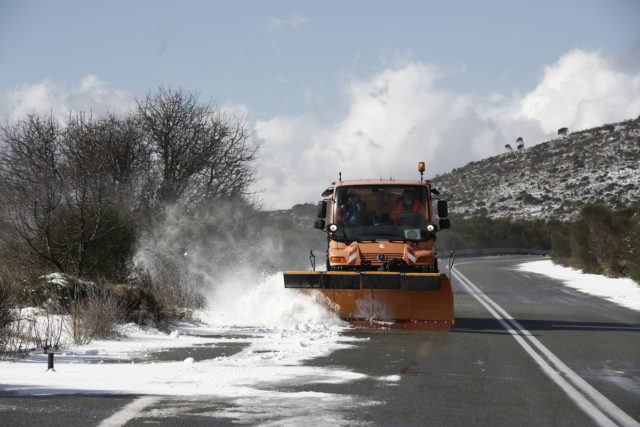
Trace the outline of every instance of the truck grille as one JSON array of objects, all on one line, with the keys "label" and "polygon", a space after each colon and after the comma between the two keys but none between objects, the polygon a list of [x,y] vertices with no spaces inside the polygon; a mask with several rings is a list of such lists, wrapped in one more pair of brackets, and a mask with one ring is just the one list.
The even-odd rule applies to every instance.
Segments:
[{"label": "truck grille", "polygon": [[[372,265],[377,264],[383,264],[377,257],[379,253],[362,253],[361,256],[362,261],[369,261]],[[403,253],[384,253],[386,257],[385,262],[390,261],[397,258],[403,259]]]}]

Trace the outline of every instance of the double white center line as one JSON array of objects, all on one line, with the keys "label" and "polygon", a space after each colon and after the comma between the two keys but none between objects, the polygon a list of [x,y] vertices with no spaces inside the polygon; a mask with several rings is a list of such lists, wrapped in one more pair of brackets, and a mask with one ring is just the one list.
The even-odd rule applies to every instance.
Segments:
[{"label": "double white center line", "polygon": [[606,426],[622,425],[627,426],[640,426],[640,424],[589,384],[572,370],[537,339],[505,310],[485,294],[475,285],[454,267],[452,273],[458,280],[462,287],[485,307],[494,318],[498,320],[501,324],[515,339],[518,343],[542,369],[546,375],[558,385],[577,406],[599,425]]}]

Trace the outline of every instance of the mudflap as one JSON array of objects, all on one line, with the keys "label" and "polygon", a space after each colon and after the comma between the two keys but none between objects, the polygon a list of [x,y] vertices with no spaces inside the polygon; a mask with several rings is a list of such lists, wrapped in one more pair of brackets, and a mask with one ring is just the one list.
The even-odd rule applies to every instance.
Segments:
[{"label": "mudflap", "polygon": [[286,288],[295,288],[305,293],[313,295],[344,319],[358,326],[403,328],[408,329],[450,329],[454,322],[453,313],[453,295],[449,278],[445,274],[431,273],[361,272],[308,272],[290,271],[284,273],[284,283]]}]

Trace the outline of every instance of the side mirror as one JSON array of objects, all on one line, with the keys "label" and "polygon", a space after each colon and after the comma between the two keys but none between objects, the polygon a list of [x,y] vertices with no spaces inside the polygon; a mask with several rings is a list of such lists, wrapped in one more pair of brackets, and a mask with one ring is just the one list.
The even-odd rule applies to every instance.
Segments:
[{"label": "side mirror", "polygon": [[314,221],[314,228],[319,229],[324,229],[325,225],[325,221],[323,218],[319,218]]},{"label": "side mirror", "polygon": [[438,200],[437,203],[437,207],[438,215],[440,218],[444,218],[448,217],[448,210],[447,201],[445,200]]},{"label": "side mirror", "polygon": [[327,201],[325,200],[318,202],[317,209],[317,218],[325,218],[326,216],[327,205]]},{"label": "side mirror", "polygon": [[450,220],[447,218],[441,218],[439,221],[439,228],[442,229],[446,229],[450,228]]}]

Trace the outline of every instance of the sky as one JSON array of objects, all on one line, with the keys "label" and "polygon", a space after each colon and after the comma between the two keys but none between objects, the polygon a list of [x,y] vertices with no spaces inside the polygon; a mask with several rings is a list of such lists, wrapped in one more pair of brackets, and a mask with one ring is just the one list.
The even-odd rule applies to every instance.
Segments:
[{"label": "sky", "polygon": [[227,112],[246,118],[252,138],[261,148],[256,166],[258,179],[253,189],[267,210],[320,200],[320,193],[342,172],[343,179],[376,178],[417,178],[416,162],[427,161],[427,177],[436,176],[473,161],[505,152],[504,146],[522,136],[527,147],[553,138],[561,126],[573,131],[640,116],[640,0],[488,1],[336,1],[314,2],[284,1],[74,1],[0,0],[0,120],[16,120],[31,112],[51,112],[63,120],[72,112],[128,111],[139,97],[162,86],[199,92],[203,102],[213,101]]}]

